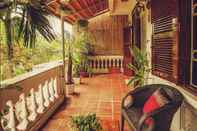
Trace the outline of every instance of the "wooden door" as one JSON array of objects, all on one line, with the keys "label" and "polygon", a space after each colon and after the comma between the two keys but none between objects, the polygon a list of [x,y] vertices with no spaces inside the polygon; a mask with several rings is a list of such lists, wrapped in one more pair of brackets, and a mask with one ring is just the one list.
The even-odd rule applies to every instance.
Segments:
[{"label": "wooden door", "polygon": [[132,75],[132,71],[128,68],[128,64],[132,62],[132,57],[130,52],[131,44],[131,27],[125,27],[123,31],[124,45],[124,58],[123,63],[124,71],[124,75],[130,76]]}]

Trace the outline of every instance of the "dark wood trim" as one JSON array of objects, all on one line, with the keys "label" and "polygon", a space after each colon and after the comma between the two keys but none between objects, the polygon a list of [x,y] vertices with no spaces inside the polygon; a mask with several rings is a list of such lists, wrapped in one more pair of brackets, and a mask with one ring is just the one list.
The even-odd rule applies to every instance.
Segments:
[{"label": "dark wood trim", "polygon": [[131,15],[132,17],[132,46],[134,46],[134,45],[138,47],[139,48],[141,48],[141,21],[140,14],[143,9],[143,7],[138,3],[137,3],[134,8]]},{"label": "dark wood trim", "polygon": [[183,86],[186,86],[190,84],[190,60],[191,54],[190,56],[191,48],[191,13],[191,0],[180,0],[179,3],[179,14],[180,32],[180,36],[179,40],[180,42],[179,51],[180,49],[179,58],[180,56],[179,65],[179,79],[178,83]]}]

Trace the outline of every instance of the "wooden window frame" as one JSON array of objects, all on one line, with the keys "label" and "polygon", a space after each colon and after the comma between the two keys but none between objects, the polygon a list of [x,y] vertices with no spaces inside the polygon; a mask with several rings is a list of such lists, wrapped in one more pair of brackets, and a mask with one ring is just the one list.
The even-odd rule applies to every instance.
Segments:
[{"label": "wooden window frame", "polygon": [[[196,52],[197,52],[196,48],[195,50],[193,46],[194,46],[194,40],[193,42],[194,36],[194,26],[193,28],[194,24],[193,21],[194,23],[194,17],[197,17],[197,13],[195,11],[195,7],[197,10],[197,1],[194,5],[194,0],[192,0],[191,5],[191,55],[190,59],[191,57],[190,63],[191,61],[190,66],[191,66],[190,69],[190,79],[191,77],[190,81],[190,85],[197,89],[197,85],[193,84],[193,80],[192,82],[193,78],[193,73],[192,75],[193,69],[193,62],[195,62],[194,59],[195,61],[194,54]],[[196,5],[196,7],[193,6]]]}]

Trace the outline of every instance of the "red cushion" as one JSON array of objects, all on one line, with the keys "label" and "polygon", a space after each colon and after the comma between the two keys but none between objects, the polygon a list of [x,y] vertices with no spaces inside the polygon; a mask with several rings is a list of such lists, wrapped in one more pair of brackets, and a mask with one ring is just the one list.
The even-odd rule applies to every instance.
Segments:
[{"label": "red cushion", "polygon": [[146,102],[143,108],[143,112],[146,113],[150,112],[160,107],[159,103],[158,103],[156,98],[153,94]]},{"label": "red cushion", "polygon": [[[159,89],[155,91],[149,98],[145,103],[143,108],[143,112],[146,113],[152,112],[153,111],[163,106],[169,102],[169,100],[160,92],[163,90]],[[149,125],[152,124],[153,120],[152,118],[148,118],[145,122],[145,124]]]}]

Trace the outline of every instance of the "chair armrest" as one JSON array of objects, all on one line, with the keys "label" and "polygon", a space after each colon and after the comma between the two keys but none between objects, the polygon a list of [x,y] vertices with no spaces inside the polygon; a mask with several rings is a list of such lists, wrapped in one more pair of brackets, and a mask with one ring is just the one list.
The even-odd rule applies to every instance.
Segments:
[{"label": "chair armrest", "polygon": [[153,118],[153,124],[151,128],[155,129],[154,128],[155,124],[154,120],[154,116],[160,113],[161,112],[165,111],[166,110],[167,110],[172,107],[171,104],[168,104],[164,106],[153,111],[148,113],[144,113],[140,119],[138,125],[138,130],[136,131],[141,131],[144,123],[147,118]]},{"label": "chair armrest", "polygon": [[147,88],[141,87],[140,87],[136,88],[136,89],[131,91],[126,94],[126,96],[124,96],[121,103],[121,107],[123,108],[130,108],[128,107],[132,106],[133,103],[131,103],[126,107],[124,105],[125,102],[128,97],[131,96],[133,98],[133,102],[134,102],[135,97],[134,99],[135,94],[137,94],[145,90]]}]

